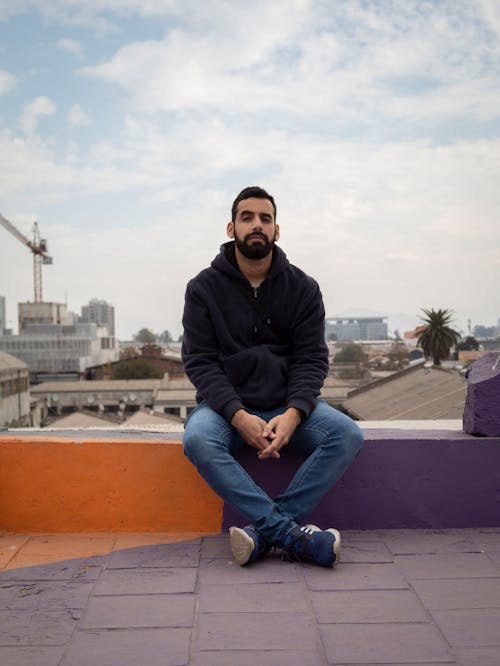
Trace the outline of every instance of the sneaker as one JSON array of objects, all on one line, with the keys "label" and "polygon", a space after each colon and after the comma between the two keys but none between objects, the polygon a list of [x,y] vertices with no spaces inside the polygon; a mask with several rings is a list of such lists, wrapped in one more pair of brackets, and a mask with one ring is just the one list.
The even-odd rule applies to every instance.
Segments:
[{"label": "sneaker", "polygon": [[334,566],[340,558],[340,549],[341,543],[340,534],[337,529],[331,528],[324,531],[313,525],[305,525],[307,526],[293,528],[286,536],[283,545],[283,552],[284,558],[292,561],[309,562],[323,566]]},{"label": "sneaker", "polygon": [[236,562],[241,566],[249,564],[258,558],[266,554],[271,550],[271,546],[255,529],[251,524],[243,528],[235,527],[230,527],[229,531],[230,537],[230,543],[233,556]]}]

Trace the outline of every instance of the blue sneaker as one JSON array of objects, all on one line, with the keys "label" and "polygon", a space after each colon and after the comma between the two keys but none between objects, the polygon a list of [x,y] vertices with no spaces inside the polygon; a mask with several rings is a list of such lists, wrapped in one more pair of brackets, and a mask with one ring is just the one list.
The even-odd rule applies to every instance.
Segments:
[{"label": "blue sneaker", "polygon": [[235,527],[230,527],[229,531],[230,537],[230,543],[233,556],[236,562],[241,566],[249,564],[266,554],[271,550],[271,546],[255,529],[251,524],[243,528]]},{"label": "blue sneaker", "polygon": [[340,558],[340,551],[341,541],[340,534],[337,529],[331,528],[324,531],[313,525],[307,525],[305,526],[292,528],[285,538],[283,545],[283,554],[284,558],[292,561],[308,562],[327,567],[334,566]]}]

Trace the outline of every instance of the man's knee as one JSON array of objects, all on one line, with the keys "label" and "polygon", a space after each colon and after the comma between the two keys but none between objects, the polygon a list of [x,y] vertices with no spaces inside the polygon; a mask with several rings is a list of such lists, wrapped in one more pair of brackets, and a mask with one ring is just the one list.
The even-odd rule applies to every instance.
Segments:
[{"label": "man's knee", "polygon": [[346,440],[349,446],[351,452],[352,458],[356,457],[360,451],[362,447],[364,439],[364,435],[363,432],[356,422],[350,419],[346,429]]}]

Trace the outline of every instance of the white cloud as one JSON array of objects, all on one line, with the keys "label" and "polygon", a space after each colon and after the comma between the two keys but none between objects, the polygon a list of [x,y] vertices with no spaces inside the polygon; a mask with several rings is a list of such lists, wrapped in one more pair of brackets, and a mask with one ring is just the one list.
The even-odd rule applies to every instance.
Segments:
[{"label": "white cloud", "polygon": [[65,39],[60,39],[57,43],[58,48],[78,56],[82,55],[82,48],[80,42],[74,39],[64,38]]},{"label": "white cloud", "polygon": [[38,125],[38,121],[40,117],[52,115],[56,113],[56,107],[52,100],[44,96],[39,96],[31,102],[25,105],[23,112],[19,119],[20,124],[25,134],[35,134]]},{"label": "white cloud", "polygon": [[14,76],[9,72],[5,70],[0,70],[0,95],[5,94],[14,87],[16,80]]},{"label": "white cloud", "polygon": [[67,119],[69,124],[73,127],[81,127],[89,125],[91,122],[91,118],[78,104],[74,104],[70,109],[67,115]]}]

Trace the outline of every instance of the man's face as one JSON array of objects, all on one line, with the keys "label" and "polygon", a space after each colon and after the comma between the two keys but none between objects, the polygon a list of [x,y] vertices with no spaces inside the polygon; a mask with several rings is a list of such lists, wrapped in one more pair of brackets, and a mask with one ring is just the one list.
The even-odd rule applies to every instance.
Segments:
[{"label": "man's face", "polygon": [[275,241],[279,239],[279,226],[275,224],[273,204],[267,199],[249,198],[243,200],[238,203],[235,222],[229,222],[227,228],[228,237],[235,239],[236,246],[243,256],[249,259],[261,259],[266,257],[272,250]]}]

